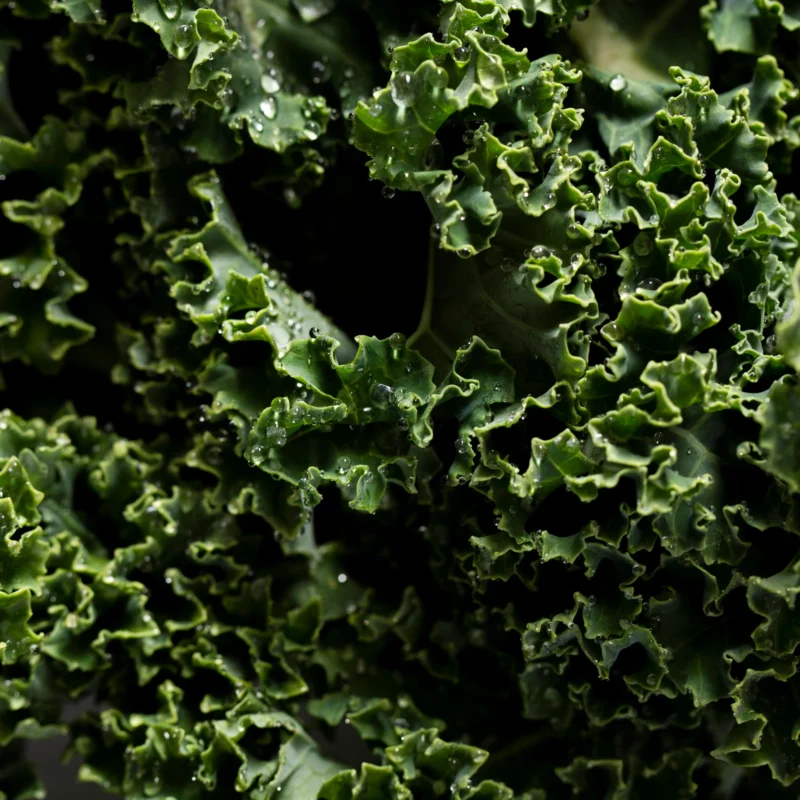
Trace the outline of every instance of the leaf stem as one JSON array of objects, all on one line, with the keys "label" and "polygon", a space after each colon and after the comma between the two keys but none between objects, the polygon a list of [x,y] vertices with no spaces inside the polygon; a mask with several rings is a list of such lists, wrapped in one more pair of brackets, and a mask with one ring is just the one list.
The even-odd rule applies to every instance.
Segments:
[{"label": "leaf stem", "polygon": [[408,341],[409,346],[411,346],[430,330],[430,322],[432,310],[434,283],[434,269],[436,245],[436,241],[431,237],[429,247],[426,282],[425,297],[423,308],[417,328]]}]

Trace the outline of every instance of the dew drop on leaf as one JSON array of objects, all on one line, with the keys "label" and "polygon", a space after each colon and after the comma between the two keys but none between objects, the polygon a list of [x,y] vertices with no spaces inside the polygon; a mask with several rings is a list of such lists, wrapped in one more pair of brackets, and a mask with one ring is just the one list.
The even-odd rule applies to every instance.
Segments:
[{"label": "dew drop on leaf", "polygon": [[275,97],[269,96],[260,103],[260,109],[262,113],[267,119],[271,120],[275,118],[277,113],[277,100]]},{"label": "dew drop on leaf", "polygon": [[312,63],[311,68],[312,83],[318,85],[328,80],[330,75],[327,66],[321,61],[317,60]]},{"label": "dew drop on leaf", "polygon": [[263,90],[268,94],[274,94],[280,90],[280,84],[272,74],[264,74],[261,79],[261,85]]},{"label": "dew drop on leaf", "polygon": [[542,259],[547,257],[551,252],[545,247],[541,245],[537,245],[530,250],[530,256],[535,259]]},{"label": "dew drop on leaf", "polygon": [[181,14],[182,4],[181,0],[159,0],[161,9],[166,17],[171,20],[175,19]]},{"label": "dew drop on leaf", "polygon": [[413,76],[408,72],[398,72],[392,78],[390,88],[392,99],[399,107],[404,108],[414,103],[415,92]]},{"label": "dew drop on leaf", "polygon": [[429,71],[427,75],[427,82],[436,90],[440,90],[446,88],[448,81],[448,76],[445,70],[437,68]]},{"label": "dew drop on leaf", "polygon": [[660,279],[651,276],[646,278],[640,282],[638,288],[647,291],[655,291],[661,286],[662,282]]},{"label": "dew drop on leaf", "polygon": [[395,402],[395,391],[389,386],[382,383],[376,383],[370,394],[376,403],[382,406],[390,405]]},{"label": "dew drop on leaf", "polygon": [[768,354],[772,354],[775,352],[777,345],[777,340],[775,335],[770,335],[765,341],[765,352]]},{"label": "dew drop on leaf", "polygon": [[287,438],[286,430],[281,426],[277,425],[273,425],[268,427],[265,433],[265,440],[269,446],[282,447],[286,444]]},{"label": "dew drop on leaf", "polygon": [[616,74],[612,79],[609,84],[610,89],[615,92],[619,92],[626,88],[627,84],[626,79],[620,74]]},{"label": "dew drop on leaf", "polygon": [[650,236],[643,232],[639,232],[634,240],[633,245],[634,252],[641,257],[649,255],[653,249],[653,242]]},{"label": "dew drop on leaf", "polygon": [[639,177],[636,172],[631,166],[625,166],[618,170],[616,177],[620,186],[629,186],[635,183]]}]

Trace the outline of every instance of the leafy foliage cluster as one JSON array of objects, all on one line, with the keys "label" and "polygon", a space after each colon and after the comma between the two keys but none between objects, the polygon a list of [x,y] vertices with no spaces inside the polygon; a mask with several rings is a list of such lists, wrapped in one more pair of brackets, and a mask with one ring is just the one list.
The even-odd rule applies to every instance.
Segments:
[{"label": "leafy foliage cluster", "polygon": [[[66,734],[82,778],[130,800],[407,800],[796,798],[800,764],[800,550],[800,207],[792,177],[800,136],[800,8],[789,0],[675,0],[667,5],[569,0],[212,0],[4,0],[0,14],[0,353],[4,410],[0,426],[0,799],[46,797],[24,750],[27,740]],[[70,721],[69,703],[89,696],[96,709]]]}]

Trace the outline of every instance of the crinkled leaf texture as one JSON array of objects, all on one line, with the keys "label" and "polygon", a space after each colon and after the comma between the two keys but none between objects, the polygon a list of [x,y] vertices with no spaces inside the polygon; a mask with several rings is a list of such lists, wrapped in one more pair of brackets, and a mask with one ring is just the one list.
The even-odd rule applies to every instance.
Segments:
[{"label": "crinkled leaf texture", "polygon": [[[44,787],[23,751],[27,741],[66,734],[82,778],[124,798],[298,800],[502,800],[795,797],[800,776],[798,677],[800,562],[800,225],[792,175],[800,127],[795,79],[800,17],[793,5],[746,0],[667,4],[654,10],[614,1],[441,0],[438,21],[428,3],[374,4],[352,0],[137,0],[132,4],[20,0],[5,7],[0,53],[0,357],[5,410],[0,415],[0,799],[44,798]],[[380,217],[338,199],[370,177],[384,186]],[[358,329],[365,305],[384,308],[391,336]],[[423,304],[409,312],[393,295],[425,273]],[[384,225],[383,251],[367,248],[367,217]],[[356,251],[337,251],[335,229],[355,230]],[[69,701],[92,698],[95,705],[76,721],[67,713]],[[431,225],[429,250],[410,227]]]}]

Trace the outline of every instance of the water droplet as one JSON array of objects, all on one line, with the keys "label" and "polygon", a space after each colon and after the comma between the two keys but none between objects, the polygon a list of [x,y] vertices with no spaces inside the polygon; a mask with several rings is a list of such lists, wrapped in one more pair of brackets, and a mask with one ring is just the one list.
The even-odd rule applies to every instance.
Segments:
[{"label": "water droplet", "polygon": [[455,49],[453,53],[456,60],[462,62],[466,61],[469,57],[470,49],[468,45],[462,45]]},{"label": "water droplet", "polygon": [[311,68],[312,83],[318,85],[328,80],[330,75],[328,68],[322,61],[317,60],[312,63]]},{"label": "water droplet", "polygon": [[371,395],[372,397],[378,405],[384,406],[394,404],[396,398],[394,390],[388,385],[382,383],[378,383],[372,388]]},{"label": "water droplet", "polygon": [[765,352],[768,354],[772,354],[775,352],[777,345],[777,340],[775,335],[770,335],[765,341]]},{"label": "water droplet", "polygon": [[543,259],[547,257],[550,253],[549,249],[541,245],[535,245],[530,251],[530,257],[537,259]]},{"label": "water droplet", "polygon": [[271,425],[266,429],[265,436],[265,440],[269,446],[282,447],[287,443],[287,434],[284,427],[277,425]]},{"label": "water droplet", "polygon": [[313,141],[317,139],[321,132],[321,126],[314,120],[307,120],[304,126],[303,134],[309,141]]},{"label": "water droplet", "polygon": [[275,97],[269,96],[262,101],[259,106],[262,113],[267,119],[271,120],[275,118],[277,114],[277,100]]},{"label": "water droplet", "polygon": [[651,276],[641,281],[638,288],[647,291],[655,291],[661,286],[662,282],[660,279]]},{"label": "water droplet", "polygon": [[647,676],[646,680],[648,685],[651,686],[655,686],[657,682],[657,678],[655,674],[652,673]]},{"label": "water droplet", "polygon": [[633,244],[634,252],[641,257],[649,255],[653,249],[653,242],[650,236],[644,232],[639,232],[635,238]]},{"label": "water droplet", "polygon": [[178,17],[181,11],[182,5],[181,0],[159,0],[161,8],[164,14],[168,19],[172,20]]},{"label": "water droplet", "polygon": [[455,440],[454,446],[457,453],[462,455],[467,453],[469,449],[469,444],[467,440],[463,438],[458,438],[460,439]]},{"label": "water droplet", "polygon": [[410,72],[398,72],[392,77],[390,85],[390,90],[393,101],[402,108],[413,104],[415,95],[414,79]]},{"label": "water droplet", "polygon": [[385,185],[382,189],[382,194],[384,198],[388,199],[392,199],[395,195],[395,190],[391,187]]},{"label": "water droplet", "polygon": [[346,473],[349,469],[351,465],[351,459],[347,456],[341,456],[338,460],[338,473],[342,474]]},{"label": "water droplet", "polygon": [[627,84],[626,79],[620,74],[616,74],[612,79],[609,84],[610,89],[615,92],[619,92],[626,88]]},{"label": "water droplet", "polygon": [[635,169],[629,166],[625,166],[620,168],[616,175],[617,181],[620,186],[629,186],[633,184],[639,179]]},{"label": "water droplet", "polygon": [[270,74],[264,74],[261,79],[261,85],[264,91],[268,94],[276,94],[280,89],[280,84],[274,76]]},{"label": "water droplet", "polygon": [[315,339],[321,335],[321,330],[317,327],[311,327],[309,330],[309,336],[311,339]]},{"label": "water droplet", "polygon": [[[426,76],[427,81],[433,90],[440,90],[446,87],[448,82],[448,74],[444,69],[438,68],[429,71]],[[436,91],[432,92],[435,96]]]}]

